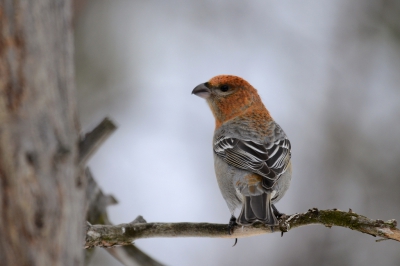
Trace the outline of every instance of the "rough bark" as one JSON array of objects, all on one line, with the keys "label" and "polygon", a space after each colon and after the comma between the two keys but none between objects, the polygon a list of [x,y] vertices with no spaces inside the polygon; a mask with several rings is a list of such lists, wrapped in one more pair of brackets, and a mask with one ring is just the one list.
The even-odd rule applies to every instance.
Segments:
[{"label": "rough bark", "polygon": [[78,161],[78,124],[76,114],[76,106],[73,64],[73,37],[71,29],[71,0],[0,0],[0,235],[0,257],[1,265],[82,265],[84,256],[81,248],[84,218],[84,184]]}]

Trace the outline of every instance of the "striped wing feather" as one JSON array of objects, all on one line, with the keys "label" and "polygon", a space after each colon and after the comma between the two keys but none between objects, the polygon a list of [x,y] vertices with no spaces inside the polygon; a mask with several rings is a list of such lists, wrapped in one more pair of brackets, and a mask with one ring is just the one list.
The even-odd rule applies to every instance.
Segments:
[{"label": "striped wing feather", "polygon": [[271,188],[279,178],[287,169],[291,153],[290,151],[291,147],[289,140],[284,136],[274,142],[266,144],[259,143],[249,140],[242,140],[222,135],[216,139],[214,146],[214,151],[229,164],[244,170],[248,170],[251,172],[256,173],[264,177],[263,182],[263,187],[267,189]]}]

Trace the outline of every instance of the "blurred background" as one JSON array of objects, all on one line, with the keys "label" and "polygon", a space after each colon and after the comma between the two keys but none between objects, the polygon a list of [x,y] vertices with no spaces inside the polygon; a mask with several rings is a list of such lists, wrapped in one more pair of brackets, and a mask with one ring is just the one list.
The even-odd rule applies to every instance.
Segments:
[{"label": "blurred background", "polygon": [[[292,143],[293,177],[289,191],[277,205],[280,211],[289,214],[315,207],[322,209],[335,208],[354,211],[375,219],[400,219],[400,1],[342,0],[304,1],[280,1],[250,0],[246,1],[208,0],[165,1],[157,0],[75,0],[75,18],[76,70],[80,118],[83,129],[91,129],[105,116],[110,116],[120,127],[89,162],[92,171],[102,189],[119,200],[119,204],[108,208],[110,218],[113,223],[131,222],[139,213],[149,222],[195,222],[228,223],[230,213],[219,191],[214,174],[211,142],[214,125],[212,114],[203,99],[190,95],[193,87],[219,74],[234,74],[244,78],[257,88],[266,106],[288,135]],[[279,233],[243,239],[232,249],[234,240],[192,238],[148,239],[135,241],[136,246],[166,265],[400,265],[399,244],[392,241],[375,242],[375,238],[343,228],[314,225],[293,230],[281,237]],[[122,265],[103,250],[99,249],[90,265]]]}]

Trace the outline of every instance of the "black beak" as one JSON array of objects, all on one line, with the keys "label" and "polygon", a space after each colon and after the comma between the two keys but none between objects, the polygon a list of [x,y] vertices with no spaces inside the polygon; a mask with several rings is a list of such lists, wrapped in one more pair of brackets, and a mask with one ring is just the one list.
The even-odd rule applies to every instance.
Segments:
[{"label": "black beak", "polygon": [[192,94],[194,94],[200,97],[205,99],[209,98],[211,94],[211,90],[203,83],[197,86],[193,89]]}]

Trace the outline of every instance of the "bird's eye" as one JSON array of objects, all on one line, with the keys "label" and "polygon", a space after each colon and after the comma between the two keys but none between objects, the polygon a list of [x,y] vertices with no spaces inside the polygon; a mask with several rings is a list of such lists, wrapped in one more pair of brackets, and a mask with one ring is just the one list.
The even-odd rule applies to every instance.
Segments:
[{"label": "bird's eye", "polygon": [[220,90],[223,92],[225,92],[229,90],[229,86],[227,85],[221,85]]}]

